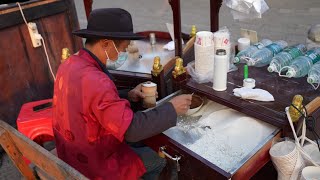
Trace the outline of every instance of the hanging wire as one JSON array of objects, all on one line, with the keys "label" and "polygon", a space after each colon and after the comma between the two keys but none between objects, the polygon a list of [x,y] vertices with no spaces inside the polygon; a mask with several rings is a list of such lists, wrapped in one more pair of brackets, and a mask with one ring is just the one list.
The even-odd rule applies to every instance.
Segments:
[{"label": "hanging wire", "polygon": [[320,147],[319,142],[318,142],[320,138],[319,139],[319,135],[316,133],[315,129],[316,119],[312,116],[308,115],[307,109],[306,109],[304,105],[303,108],[305,112],[306,113],[304,113],[294,105],[292,103],[291,106],[295,108],[301,115],[302,116],[306,119],[306,125],[308,130],[311,131],[316,140],[316,142],[318,146],[319,151],[320,153]]}]

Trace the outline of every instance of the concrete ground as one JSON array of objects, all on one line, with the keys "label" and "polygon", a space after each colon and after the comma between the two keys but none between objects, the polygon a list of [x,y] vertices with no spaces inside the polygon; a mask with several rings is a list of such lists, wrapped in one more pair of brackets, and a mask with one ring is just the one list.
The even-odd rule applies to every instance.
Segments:
[{"label": "concrete ground", "polygon": [[[300,43],[305,43],[306,35],[311,24],[320,24],[320,0],[266,0],[270,8],[260,19],[245,21],[237,21],[233,20],[230,10],[223,4],[220,10],[220,26],[226,26],[232,31],[232,39],[235,40],[240,37],[240,28],[252,29],[258,32],[258,38],[269,38],[272,40],[285,40],[289,42],[289,44]],[[94,0],[93,8],[120,7],[126,9],[131,13],[133,18],[135,31],[155,30],[166,31],[165,22],[172,22],[172,13],[167,0]],[[181,0],[182,12],[182,32],[189,33],[192,24],[196,25],[199,30],[209,30],[209,0]],[[5,154],[2,160],[2,165],[0,168],[0,180],[12,180],[21,179],[21,175],[13,166],[9,158]],[[79,21],[82,28],[86,28],[86,18],[83,6],[83,0],[75,0],[77,8]]]},{"label": "concrete ground", "polygon": [[[306,35],[311,24],[320,24],[320,0],[266,0],[266,1],[270,8],[260,19],[244,21],[233,20],[230,9],[223,4],[220,10],[220,26],[226,26],[232,31],[232,39],[235,40],[240,37],[240,28],[252,29],[258,32],[258,37],[263,38],[269,38],[272,40],[285,40],[289,42],[289,44],[298,43],[305,43]],[[167,0],[136,0],[132,1],[124,0],[94,0],[93,8],[121,7],[127,10],[131,13],[133,18],[135,31],[156,30],[166,31],[165,22],[172,22],[172,12]],[[209,30],[209,0],[181,0],[182,13],[182,29],[184,33],[189,33],[193,24],[197,26],[198,30]],[[76,0],[79,14],[80,23],[81,27],[86,27],[86,22],[81,5],[82,0]]]}]

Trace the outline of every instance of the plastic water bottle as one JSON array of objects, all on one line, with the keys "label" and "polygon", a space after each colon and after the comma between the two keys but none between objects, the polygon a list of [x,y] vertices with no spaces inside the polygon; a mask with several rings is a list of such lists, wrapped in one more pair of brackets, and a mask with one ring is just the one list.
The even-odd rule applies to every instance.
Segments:
[{"label": "plastic water bottle", "polygon": [[[319,87],[320,81],[320,61],[318,62],[317,63],[313,65],[308,74],[307,82],[313,86],[315,90]],[[313,85],[316,84],[318,85]]]},{"label": "plastic water bottle", "polygon": [[250,46],[242,51],[239,52],[234,59],[234,63],[238,63],[240,62],[244,63],[246,62],[242,59],[245,57],[251,57],[254,53],[260,49],[261,49],[268,45],[272,44],[272,41],[268,39],[265,39],[261,40],[261,42],[259,42],[251,46]]},{"label": "plastic water bottle", "polygon": [[[320,48],[316,48],[308,51],[307,52],[304,56],[301,56],[293,60],[289,66],[286,66],[281,69],[287,70],[285,77],[290,77],[288,78],[294,77],[299,78],[297,77],[302,77],[308,74],[309,71],[313,65],[319,61],[320,61]],[[282,75],[280,74],[280,76],[284,76]]]},{"label": "plastic water bottle", "polygon": [[270,72],[279,72],[282,67],[287,66],[291,63],[291,61],[298,57],[303,55],[307,50],[306,46],[303,44],[299,44],[297,45],[291,46],[285,49],[281,52],[275,56],[273,58],[269,65],[268,70]]},{"label": "plastic water bottle", "polygon": [[268,65],[271,61],[273,57],[287,47],[288,43],[282,40],[279,40],[261,49],[254,53],[251,57],[247,59],[247,65],[250,66],[262,67]]}]

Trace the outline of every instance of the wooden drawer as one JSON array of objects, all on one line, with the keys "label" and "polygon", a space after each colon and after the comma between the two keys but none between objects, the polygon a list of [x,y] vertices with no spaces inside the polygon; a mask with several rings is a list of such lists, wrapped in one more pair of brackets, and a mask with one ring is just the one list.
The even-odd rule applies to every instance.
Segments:
[{"label": "wooden drawer", "polygon": [[[166,147],[166,152],[172,156],[180,156],[181,158],[179,161],[180,166],[179,177],[183,177],[183,179],[231,179],[249,179],[261,169],[270,159],[269,150],[271,146],[273,139],[280,138],[281,133],[279,132],[268,141],[249,159],[240,167],[240,169],[233,174],[228,173],[223,170],[195,153],[191,151],[182,145],[163,134],[157,135],[149,139],[145,140],[145,144],[150,147],[155,151],[159,152],[160,147]],[[167,158],[168,162],[171,160]]]},{"label": "wooden drawer", "polygon": [[[240,162],[236,163],[235,167],[230,171],[226,171],[219,167],[215,164],[206,159],[201,155],[189,149],[186,145],[171,137],[168,131],[161,134],[145,140],[145,144],[152,148],[154,150],[158,152],[163,151],[168,154],[174,158],[180,157],[179,163],[180,169],[179,173],[179,177],[183,179],[249,179],[255,174],[270,160],[269,151],[270,148],[274,139],[280,138],[281,134],[280,128],[275,127],[270,134],[266,135],[260,143],[256,144],[252,150],[242,158]],[[167,101],[181,92],[178,92],[167,97],[162,100],[158,103],[160,104]],[[169,159],[167,156],[167,161],[174,161]]]}]

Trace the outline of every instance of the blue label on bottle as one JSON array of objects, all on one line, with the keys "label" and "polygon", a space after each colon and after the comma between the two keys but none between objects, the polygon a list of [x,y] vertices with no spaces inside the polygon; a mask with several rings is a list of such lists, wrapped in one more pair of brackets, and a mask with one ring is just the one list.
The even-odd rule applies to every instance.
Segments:
[{"label": "blue label on bottle", "polygon": [[302,55],[302,52],[300,51],[301,50],[295,47],[290,47],[285,49],[282,51],[289,53],[293,59]]},{"label": "blue label on bottle", "polygon": [[267,46],[266,47],[273,52],[273,55],[278,54],[280,51],[281,53],[282,47],[275,43],[273,43]]},{"label": "blue label on bottle", "polygon": [[310,50],[306,53],[305,57],[306,56],[312,60],[313,64],[317,63],[320,59],[320,54],[318,53],[314,50]]}]

